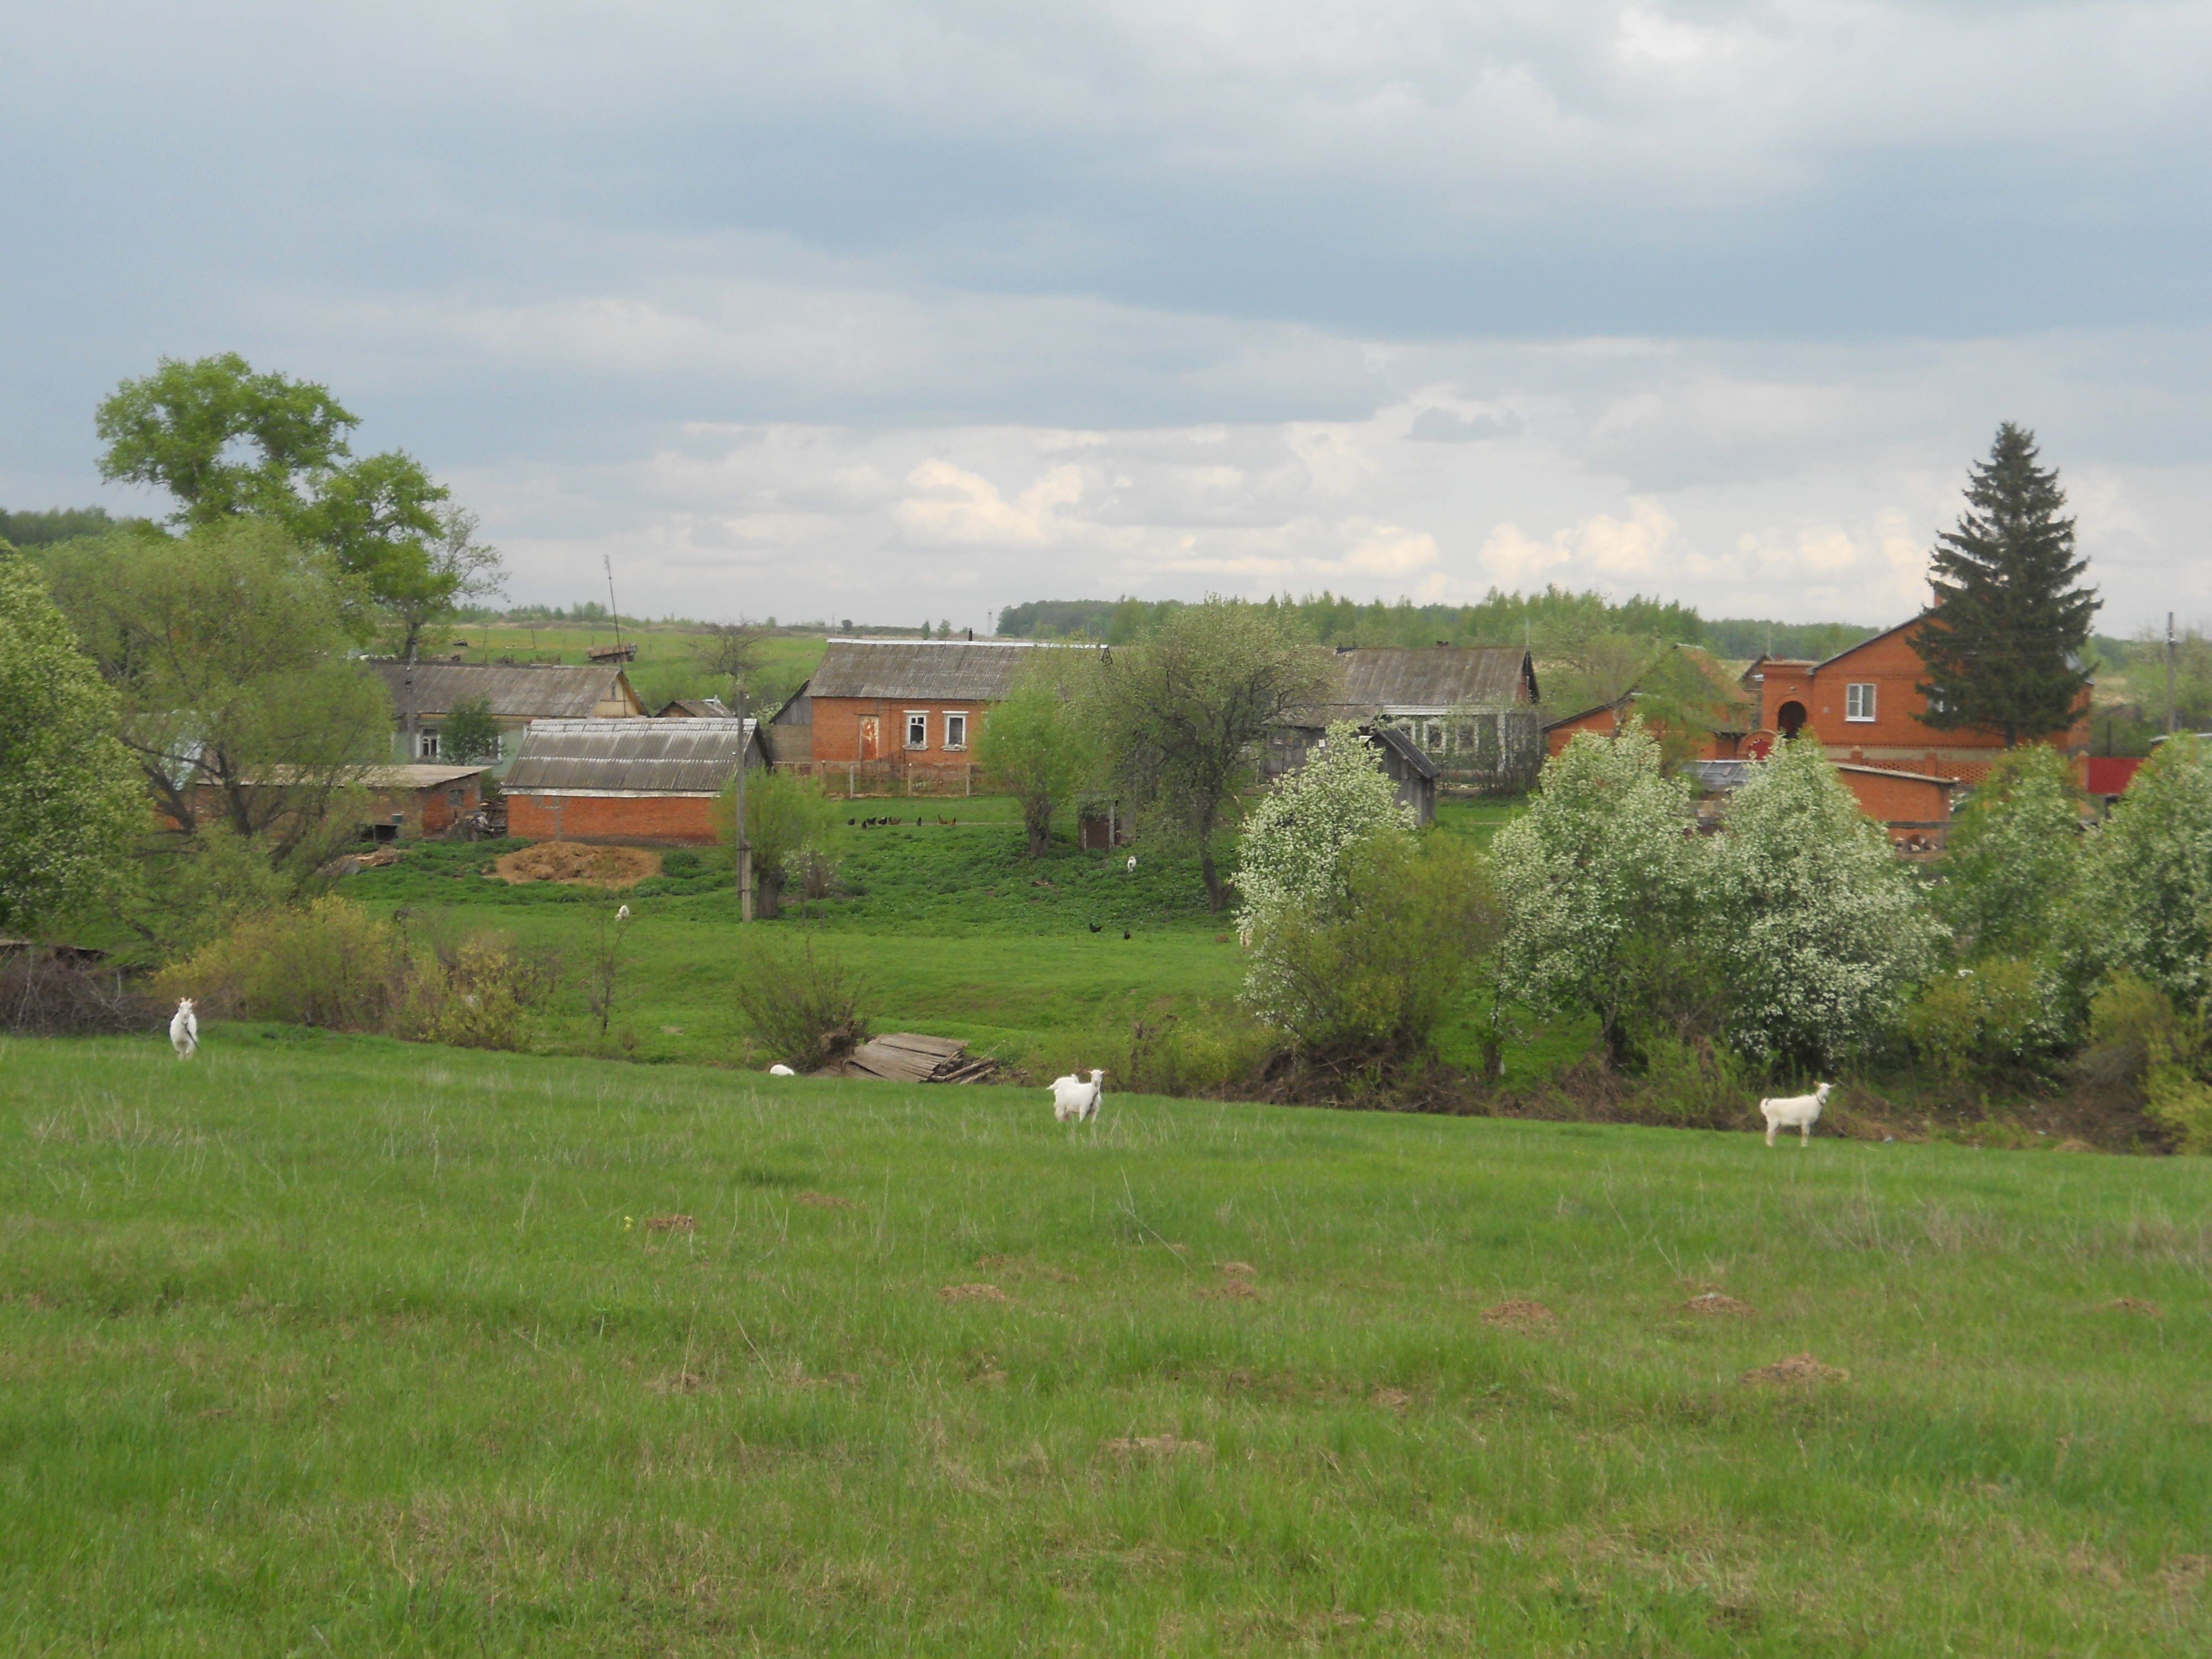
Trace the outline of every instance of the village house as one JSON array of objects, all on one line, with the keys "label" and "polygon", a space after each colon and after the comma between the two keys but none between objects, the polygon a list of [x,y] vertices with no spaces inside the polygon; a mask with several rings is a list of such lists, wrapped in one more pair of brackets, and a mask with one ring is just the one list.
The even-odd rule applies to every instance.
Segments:
[{"label": "village house", "polygon": [[[1881,824],[1893,845],[1906,853],[1935,852],[1945,846],[1953,815],[1954,797],[1963,786],[1955,779],[1848,762],[1837,764],[1838,774],[1854,795],[1862,811]],[[1700,801],[1700,820],[1709,828],[1716,828],[1727,796],[1747,780],[1749,759],[1694,760],[1685,769]]]},{"label": "village house", "polygon": [[[483,780],[486,767],[416,763],[363,766],[347,769],[338,779],[343,786],[364,791],[368,799],[362,817],[362,833],[374,840],[391,840],[404,834],[415,836],[437,836],[473,819],[483,806]],[[222,787],[196,781],[185,790],[196,823],[221,822],[230,807]],[[248,782],[240,787],[250,799],[265,783]]]},{"label": "village house", "polygon": [[[404,661],[380,659],[370,665],[386,685],[395,713],[392,758],[402,763],[440,761],[441,725],[458,705],[480,698],[489,702],[493,718],[501,728],[501,756],[488,769],[495,777],[503,775],[513,762],[526,729],[534,720],[544,719],[642,718],[645,711],[620,662],[578,665],[533,664]],[[411,711],[415,738],[410,754],[407,736]]]},{"label": "village house", "polygon": [[[1774,744],[1809,730],[1836,761],[1978,782],[2005,747],[2002,732],[1985,728],[1939,730],[1917,718],[1928,710],[1928,696],[1918,689],[1927,670],[1912,645],[1912,635],[1925,619],[1916,617],[1821,662],[1761,657],[1746,672],[1742,683],[1759,700],[1758,729],[1747,743],[1746,752],[1763,757]],[[2086,689],[2069,728],[2043,738],[2074,758],[2088,754],[2090,696]]]},{"label": "village house", "polygon": [[768,740],[773,760],[781,765],[883,769],[964,768],[971,763],[974,746],[988,709],[1009,693],[1028,651],[1080,648],[1024,641],[832,639],[812,674],[774,715]]},{"label": "village house", "polygon": [[1455,647],[1441,644],[1433,647],[1338,647],[1334,660],[1341,679],[1333,701],[1298,713],[1271,731],[1262,758],[1262,775],[1274,777],[1299,768],[1329,723],[1344,720],[1363,727],[1391,728],[1426,759],[1436,775],[1428,781],[1431,797],[1437,784],[1465,789],[1496,788],[1531,781],[1543,757],[1536,678],[1532,659],[1522,647]]},{"label": "village house", "polygon": [[1676,718],[1686,719],[1697,738],[1697,760],[1739,759],[1758,725],[1758,699],[1742,685],[1734,668],[1701,647],[1678,644],[1671,648],[1696,674],[1711,695],[1697,699],[1695,707],[1662,708],[1638,690],[1632,690],[1620,697],[1547,723],[1542,728],[1547,755],[1557,757],[1577,733],[1589,730],[1610,738],[1633,714],[1643,714],[1649,723],[1662,726]]},{"label": "village house", "polygon": [[755,769],[764,764],[757,720],[696,716],[650,720],[623,717],[539,720],[530,723],[510,766],[504,787],[509,835],[521,839],[673,845],[713,845],[720,836],[715,803],[741,763]]}]

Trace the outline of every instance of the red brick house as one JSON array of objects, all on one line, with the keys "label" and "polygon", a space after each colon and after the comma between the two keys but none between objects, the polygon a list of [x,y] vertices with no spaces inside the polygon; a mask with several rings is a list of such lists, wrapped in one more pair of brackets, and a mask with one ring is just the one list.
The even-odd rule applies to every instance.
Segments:
[{"label": "red brick house", "polygon": [[[1721,760],[1743,757],[1745,740],[1752,735],[1757,715],[1756,700],[1741,684],[1733,667],[1698,646],[1680,645],[1672,647],[1711,690],[1692,711],[1692,723],[1699,738],[1696,760]],[[1610,738],[1637,710],[1635,705],[1641,693],[1633,690],[1620,698],[1547,723],[1543,728],[1547,755],[1557,757],[1578,732],[1591,731]]]},{"label": "red brick house", "polygon": [[[1822,662],[1762,658],[1747,671],[1742,683],[1759,697],[1758,728],[1747,745],[1747,752],[1764,756],[1775,742],[1810,730],[1836,761],[1940,776],[1970,782],[1978,781],[2005,746],[2002,733],[1985,729],[1940,730],[1922,722],[1928,700],[1917,688],[1927,672],[1911,640],[1924,618],[1915,617]],[[2044,738],[2072,757],[2084,757],[2088,750],[2090,696],[2085,690],[2069,728]]]},{"label": "red brick house", "polygon": [[970,765],[974,746],[988,710],[1009,693],[1028,651],[1082,648],[1022,641],[936,641],[832,639],[811,676],[773,717],[768,741],[773,759],[779,764],[811,762],[824,767],[858,763],[938,768]]},{"label": "red brick house", "polygon": [[741,754],[747,766],[763,765],[757,721],[702,717],[651,720],[618,718],[534,720],[524,736],[505,783],[508,834],[522,839],[670,845],[713,845],[719,837],[716,800],[736,772]]}]

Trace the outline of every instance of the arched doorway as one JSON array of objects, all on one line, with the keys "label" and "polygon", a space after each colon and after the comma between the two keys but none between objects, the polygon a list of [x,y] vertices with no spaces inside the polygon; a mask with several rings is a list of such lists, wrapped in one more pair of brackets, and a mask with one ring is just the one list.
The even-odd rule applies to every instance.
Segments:
[{"label": "arched doorway", "polygon": [[1777,711],[1777,725],[1784,740],[1793,740],[1806,722],[1808,714],[1802,702],[1791,700],[1783,703]]}]

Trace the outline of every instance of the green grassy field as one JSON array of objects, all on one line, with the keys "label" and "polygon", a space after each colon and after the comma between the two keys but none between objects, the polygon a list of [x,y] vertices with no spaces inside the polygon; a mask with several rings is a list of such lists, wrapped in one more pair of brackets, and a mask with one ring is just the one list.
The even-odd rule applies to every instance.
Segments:
[{"label": "green grassy field", "polygon": [[[908,1089],[433,1049],[230,1026],[183,1066],[156,1039],[0,1043],[6,1252],[0,1255],[0,1641],[23,1653],[849,1653],[2179,1654],[2211,1646],[2212,1449],[2205,1391],[2212,1194],[2202,1164],[1828,1141],[1770,1151],[1751,1136],[1314,1112],[1112,1096],[1095,1129],[1055,1127],[1038,1091]],[[1802,1352],[1839,1373],[1774,1386],[1743,1376]],[[1540,1302],[1553,1316],[1486,1317],[1507,1301]]]}]

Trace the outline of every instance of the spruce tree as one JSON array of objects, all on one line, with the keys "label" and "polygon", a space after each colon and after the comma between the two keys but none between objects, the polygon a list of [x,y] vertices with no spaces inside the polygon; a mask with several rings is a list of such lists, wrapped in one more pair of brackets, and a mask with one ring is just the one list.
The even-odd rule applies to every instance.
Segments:
[{"label": "spruce tree", "polygon": [[1932,557],[1933,606],[1913,642],[1927,669],[1925,723],[1940,730],[1977,728],[2001,731],[2008,747],[2063,731],[2072,724],[2088,677],[2081,659],[2092,617],[2100,604],[2093,589],[2075,586],[2087,562],[2076,556],[2074,520],[2060,516],[2066,501],[2055,470],[2041,468],[2033,434],[2007,422],[2000,427],[1987,462],[1973,465],[1966,503],[1955,530],[1941,535]]}]

